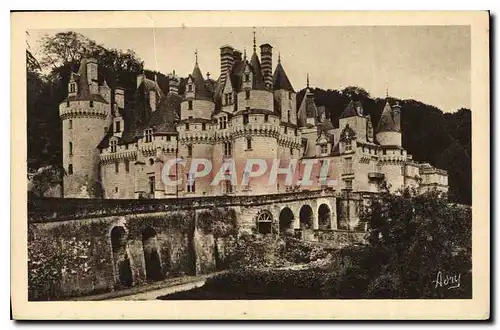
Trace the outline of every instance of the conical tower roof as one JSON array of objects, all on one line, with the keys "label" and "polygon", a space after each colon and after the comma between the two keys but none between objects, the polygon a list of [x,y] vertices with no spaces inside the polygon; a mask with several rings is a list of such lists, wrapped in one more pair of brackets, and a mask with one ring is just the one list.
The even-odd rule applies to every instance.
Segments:
[{"label": "conical tower roof", "polygon": [[377,133],[382,132],[400,132],[399,124],[397,123],[395,119],[393,110],[388,100],[386,103],[382,112],[377,128]]},{"label": "conical tower roof", "polygon": [[273,85],[275,90],[286,90],[291,92],[295,92],[288,77],[280,61],[279,60],[273,76]]},{"label": "conical tower roof", "polygon": [[357,109],[360,108],[362,109],[362,105],[360,101],[354,101],[352,99],[342,113],[340,117],[341,118],[346,118],[356,116],[358,116],[358,112]]},{"label": "conical tower roof", "polygon": [[253,74],[253,82],[252,89],[257,90],[265,90],[266,88],[263,76],[260,62],[256,52],[254,52],[251,58],[250,64],[252,68]]},{"label": "conical tower roof", "polygon": [[195,86],[195,99],[206,100],[212,100],[212,95],[208,90],[206,87],[205,81],[202,74],[200,69],[198,63],[196,63],[192,73],[191,77]]}]

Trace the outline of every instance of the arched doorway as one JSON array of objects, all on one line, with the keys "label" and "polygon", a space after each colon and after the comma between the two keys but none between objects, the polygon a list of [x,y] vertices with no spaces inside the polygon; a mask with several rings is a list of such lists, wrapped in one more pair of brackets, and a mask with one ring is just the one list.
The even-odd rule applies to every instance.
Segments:
[{"label": "arched doorway", "polygon": [[272,215],[269,211],[265,210],[267,211],[261,211],[257,216],[257,220],[256,218],[257,223],[257,227],[258,233],[263,234],[271,234],[272,232],[272,225],[273,219]]},{"label": "arched doorway", "polygon": [[329,206],[325,204],[321,204],[318,209],[318,221],[319,229],[325,230],[327,229],[331,229],[331,212]]},{"label": "arched doorway", "polygon": [[314,235],[313,228],[313,212],[312,208],[308,205],[303,205],[300,210],[299,215],[300,223],[300,227],[302,235],[302,239],[307,240],[313,240]]},{"label": "arched doorway", "polygon": [[294,215],[292,211],[289,207],[286,207],[281,210],[279,217],[279,229],[280,233],[285,233],[293,231]]},{"label": "arched doorway", "polygon": [[121,285],[129,287],[133,285],[133,279],[131,267],[130,262],[127,251],[127,234],[125,229],[121,226],[114,226],[110,233],[111,239],[116,282]]},{"label": "arched doorway", "polygon": [[159,254],[158,249],[158,244],[156,232],[153,228],[147,226],[142,233],[142,239],[144,256],[145,264],[146,276],[147,280],[154,281],[162,280],[163,276],[161,268],[161,263]]}]

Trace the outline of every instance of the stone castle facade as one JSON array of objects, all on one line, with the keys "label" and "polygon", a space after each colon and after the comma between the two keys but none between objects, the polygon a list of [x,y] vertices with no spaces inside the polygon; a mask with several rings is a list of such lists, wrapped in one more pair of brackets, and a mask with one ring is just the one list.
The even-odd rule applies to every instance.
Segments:
[{"label": "stone castle facade", "polygon": [[[231,174],[226,172],[217,185],[211,185],[215,172],[201,178],[193,178],[188,174],[192,159],[210,159],[214,170],[231,161],[239,170],[246,159],[280,160],[286,163],[298,161],[299,176],[303,176],[304,164],[309,161],[331,162],[325,179],[336,181],[336,185],[329,188],[339,191],[375,193],[387,188],[391,190],[412,186],[423,192],[434,188],[447,192],[447,173],[428,164],[418,164],[402,146],[401,117],[401,106],[386,101],[378,127],[373,127],[370,116],[365,114],[361,102],[351,101],[340,117],[337,127],[327,118],[324,107],[317,107],[308,82],[304,98],[297,110],[296,93],[279,58],[273,72],[272,45],[266,44],[260,45],[260,59],[254,41],[253,52],[249,59],[239,51],[230,46],[221,46],[220,51],[221,76],[216,80],[204,77],[196,59],[193,71],[186,79],[185,94],[179,95],[180,78],[173,74],[169,74],[169,90],[162,90],[156,81],[139,74],[133,99],[126,102],[123,88],[110,89],[105,80],[98,79],[98,62],[92,58],[84,58],[77,73],[72,73],[69,82],[67,98],[61,102],[60,109],[63,131],[63,165],[66,171],[63,184],[65,198],[86,198],[101,197],[110,199],[165,198],[199,196],[279,194],[302,189],[318,190],[327,188],[321,182],[305,188],[287,184],[284,176],[278,176],[276,182],[270,183],[266,177],[233,181]],[[174,159],[182,159],[185,164],[173,167],[167,176],[181,184],[174,186],[165,184],[162,171],[166,163]]]}]

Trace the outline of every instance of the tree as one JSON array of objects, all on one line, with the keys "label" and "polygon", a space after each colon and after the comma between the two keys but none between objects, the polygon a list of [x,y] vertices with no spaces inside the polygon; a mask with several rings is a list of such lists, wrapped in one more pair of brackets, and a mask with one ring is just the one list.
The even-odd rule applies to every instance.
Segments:
[{"label": "tree", "polygon": [[[395,297],[404,298],[459,298],[470,297],[472,288],[470,276],[472,268],[471,211],[470,207],[448,203],[445,197],[437,191],[433,191],[423,194],[418,194],[410,189],[406,189],[398,194],[384,194],[379,198],[373,200],[369,208],[362,215],[363,220],[369,223],[370,230],[369,241],[371,249],[381,256],[377,261],[386,259],[378,276],[371,281],[370,290],[375,296],[391,292]],[[439,271],[451,274],[460,274],[462,278],[461,287],[451,291],[444,287],[438,287],[434,282]],[[384,288],[385,283],[391,287]]]}]

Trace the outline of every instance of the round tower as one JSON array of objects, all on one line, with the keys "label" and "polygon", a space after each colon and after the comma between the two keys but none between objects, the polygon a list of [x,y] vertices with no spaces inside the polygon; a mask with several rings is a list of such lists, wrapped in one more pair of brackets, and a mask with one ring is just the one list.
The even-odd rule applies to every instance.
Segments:
[{"label": "round tower", "polygon": [[63,181],[63,194],[65,198],[96,198],[101,196],[99,165],[100,161],[98,145],[105,135],[111,119],[111,104],[105,99],[109,96],[108,88],[99,88],[97,74],[98,68],[96,60],[83,58],[77,73],[72,73],[68,85],[68,97],[60,103],[59,112],[62,123],[63,157],[63,166],[66,172]]},{"label": "round tower", "polygon": [[401,108],[398,103],[394,107],[394,109],[390,106],[389,101],[387,101],[381,115],[378,125],[377,129],[376,138],[380,145],[387,146],[402,147],[402,139],[400,125],[400,112]]}]

